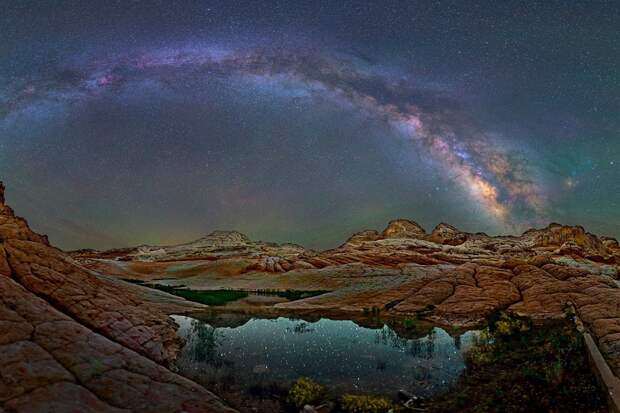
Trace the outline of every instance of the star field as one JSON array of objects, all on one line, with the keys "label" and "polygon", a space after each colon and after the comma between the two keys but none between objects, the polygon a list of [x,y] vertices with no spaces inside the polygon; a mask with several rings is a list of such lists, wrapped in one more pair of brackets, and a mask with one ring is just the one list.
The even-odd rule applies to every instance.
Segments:
[{"label": "star field", "polygon": [[216,229],[236,229],[254,238],[295,242],[318,248],[334,247],[356,230],[383,227],[390,218],[410,217],[429,229],[443,220],[469,232],[512,233],[553,221],[580,225],[601,234],[620,237],[620,75],[620,5],[616,2],[585,4],[557,2],[341,2],[178,2],[21,2],[4,6],[0,23],[6,33],[0,63],[0,175],[7,184],[9,200],[38,229],[63,248],[95,247],[102,248],[145,243],[176,243],[196,238]]}]

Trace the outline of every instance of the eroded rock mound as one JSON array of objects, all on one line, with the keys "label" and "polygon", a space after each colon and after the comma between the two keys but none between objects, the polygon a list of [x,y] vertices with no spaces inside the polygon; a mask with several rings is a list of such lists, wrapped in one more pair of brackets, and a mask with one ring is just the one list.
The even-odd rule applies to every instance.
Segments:
[{"label": "eroded rock mound", "polygon": [[382,233],[383,238],[420,238],[425,237],[426,233],[424,229],[416,223],[412,221],[404,219],[400,219],[389,222],[387,226]]},{"label": "eroded rock mound", "polygon": [[430,235],[427,239],[432,242],[440,244],[453,245],[453,246],[462,244],[468,239],[467,234],[460,231],[454,227],[448,224],[441,223],[435,227]]}]

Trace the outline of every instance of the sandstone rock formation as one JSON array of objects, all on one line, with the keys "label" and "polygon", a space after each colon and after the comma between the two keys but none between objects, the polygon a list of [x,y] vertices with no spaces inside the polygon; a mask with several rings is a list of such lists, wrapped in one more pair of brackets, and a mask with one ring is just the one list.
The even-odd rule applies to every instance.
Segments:
[{"label": "sandstone rock formation", "polygon": [[180,343],[175,333],[176,325],[167,315],[172,312],[181,313],[202,308],[198,305],[92,273],[79,265],[61,251],[50,246],[47,238],[31,231],[26,221],[16,216],[4,201],[4,186],[0,184],[0,412],[19,412],[71,411],[80,412],[232,412],[214,395],[198,385],[173,373],[165,367],[174,361]]},{"label": "sandstone rock formation", "polygon": [[370,310],[380,312],[383,317],[420,317],[449,327],[477,325],[499,309],[543,320],[563,316],[568,304],[572,304],[597,339],[601,348],[616,371],[620,374],[620,290],[616,281],[620,265],[620,249],[616,240],[587,233],[583,228],[552,224],[545,228],[529,230],[520,236],[504,236],[492,237],[482,233],[466,233],[446,224],[440,224],[429,233],[413,221],[397,220],[389,223],[385,231],[365,231],[355,234],[338,248],[319,252],[264,243],[254,243],[238,236],[239,244],[230,243],[220,250],[210,249],[209,261],[198,261],[174,254],[175,261],[141,262],[136,254],[112,261],[104,256],[76,257],[94,270],[121,277],[143,279],[146,272],[151,281],[166,277],[166,283],[194,289],[232,289],[329,290],[325,294],[301,300],[276,304],[268,310],[312,315],[361,316]]},{"label": "sandstone rock formation", "polygon": [[[0,184],[0,411],[41,411],[43,406],[80,411],[231,411],[206,389],[169,371],[180,346],[174,323],[167,315],[205,310],[204,306],[119,279],[146,280],[191,289],[310,290],[325,292],[314,297],[286,302],[276,301],[259,311],[354,318],[379,312],[382,317],[416,317],[451,327],[475,326],[500,309],[540,320],[562,317],[568,305],[574,306],[587,328],[591,331],[616,374],[620,374],[620,291],[617,280],[620,267],[620,247],[616,239],[592,235],[582,228],[552,224],[545,228],[529,230],[520,236],[491,236],[481,233],[468,233],[446,224],[440,224],[429,233],[413,221],[395,220],[381,232],[370,230],[355,234],[338,248],[317,252],[295,245],[253,241],[238,232],[218,231],[191,243],[166,247],[144,246],[106,251],[82,250],[69,255],[51,246],[46,237],[35,233],[4,203],[4,188]],[[225,311],[236,311],[233,302]]]},{"label": "sandstone rock formation", "polygon": [[408,220],[400,219],[389,222],[387,226],[382,233],[382,238],[423,238],[426,234],[425,230],[420,226],[416,223]]}]

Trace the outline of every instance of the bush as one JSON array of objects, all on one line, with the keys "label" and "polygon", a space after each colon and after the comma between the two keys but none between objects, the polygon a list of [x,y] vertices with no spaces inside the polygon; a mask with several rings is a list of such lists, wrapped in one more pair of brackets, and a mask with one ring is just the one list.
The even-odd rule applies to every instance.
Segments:
[{"label": "bush", "polygon": [[300,377],[293,385],[289,391],[287,399],[287,402],[298,408],[300,408],[307,404],[316,404],[322,401],[322,399],[325,395],[326,391],[325,387],[305,377]]},{"label": "bush", "polygon": [[503,312],[501,312],[497,320],[492,321],[490,327],[491,332],[498,336],[502,336],[506,337],[515,335],[519,333],[523,333],[529,331],[531,328],[531,321],[523,318],[514,317],[507,314]]},{"label": "bush", "polygon": [[402,321],[402,326],[406,329],[416,329],[418,325],[418,319],[406,318]]},{"label": "bush", "polygon": [[349,413],[385,413],[392,409],[396,410],[398,406],[388,399],[364,395],[356,395],[346,394],[341,397],[340,402],[342,410]]},{"label": "bush", "polygon": [[528,319],[498,313],[488,328],[482,331],[474,344],[466,354],[466,369],[458,385],[449,392],[434,399],[428,408],[430,413],[461,412],[547,412],[551,411],[583,413],[606,412],[605,392],[600,388],[590,368],[583,338],[570,319],[549,321],[542,325],[535,325]]}]

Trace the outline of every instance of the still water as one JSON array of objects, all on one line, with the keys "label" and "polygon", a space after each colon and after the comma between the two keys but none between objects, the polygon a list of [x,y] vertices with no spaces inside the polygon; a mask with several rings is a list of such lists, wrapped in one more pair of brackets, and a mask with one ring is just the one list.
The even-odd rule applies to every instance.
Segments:
[{"label": "still water", "polygon": [[448,389],[465,367],[463,353],[475,340],[477,333],[472,331],[455,338],[439,328],[431,328],[419,338],[403,338],[385,324],[382,328],[362,328],[352,321],[323,319],[313,322],[287,318],[267,319],[253,318],[241,325],[232,327],[215,327],[207,322],[181,316],[174,316],[180,326],[179,334],[187,341],[177,363],[182,372],[203,382],[230,382],[247,388],[271,382],[285,384],[305,375],[337,391],[383,394],[393,394],[402,389],[427,397]]}]

